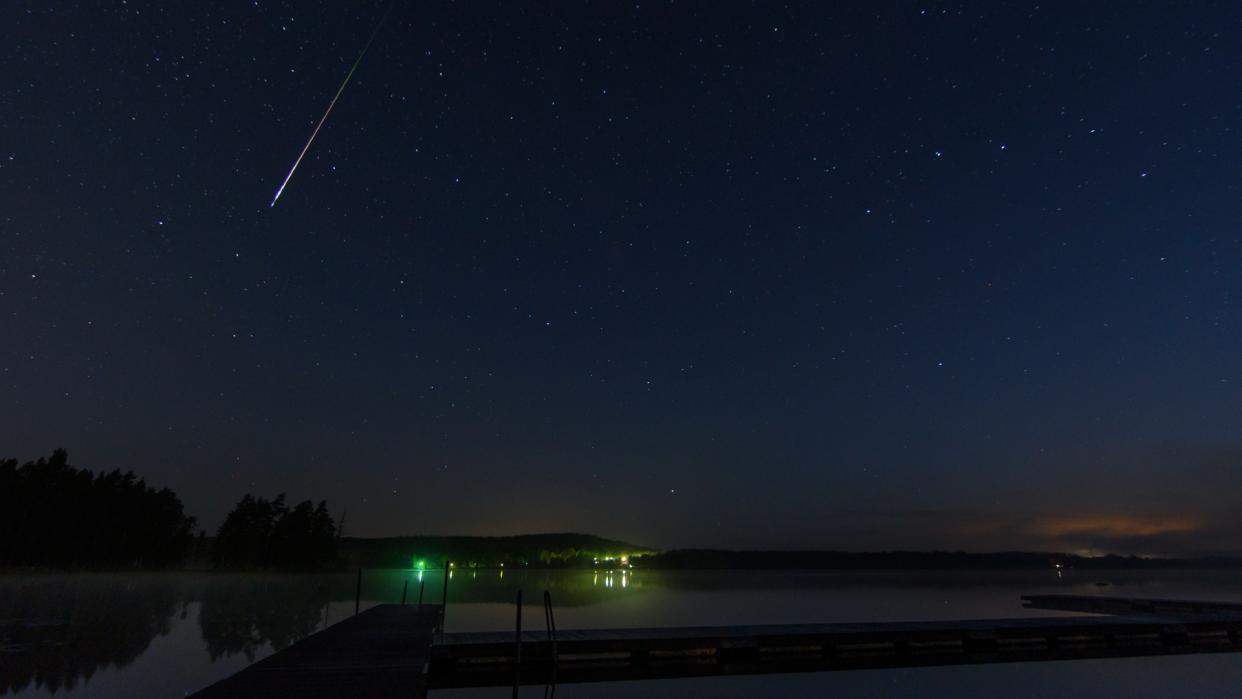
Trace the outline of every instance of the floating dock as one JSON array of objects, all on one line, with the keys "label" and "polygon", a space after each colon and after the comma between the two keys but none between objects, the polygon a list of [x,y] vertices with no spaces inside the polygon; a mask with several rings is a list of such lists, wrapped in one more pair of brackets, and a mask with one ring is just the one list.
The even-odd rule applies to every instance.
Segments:
[{"label": "floating dock", "polygon": [[1207,616],[1215,618],[1228,618],[1235,615],[1242,618],[1242,603],[1169,599],[1107,597],[1101,596],[1052,594],[1048,595],[1029,595],[1021,597],[1024,607],[1031,608],[1110,615],[1169,616],[1181,618],[1194,618]]},{"label": "floating dock", "polygon": [[442,616],[440,606],[379,605],[309,637],[194,695],[198,697],[422,697],[431,689],[634,680],[736,674],[755,674],[1142,656],[1242,651],[1242,604],[1212,602],[1059,595],[1023,596],[1026,607],[1105,615],[943,621],[573,630],[482,633],[435,633]]},{"label": "floating dock", "polygon": [[431,650],[429,688],[512,685],[516,676],[523,683],[567,683],[723,675],[821,671],[1138,656],[1242,650],[1242,615],[1232,619],[1159,617],[1081,616],[929,622],[862,623],[727,627],[662,628],[559,631],[555,647],[543,632],[523,632],[519,663],[514,633],[453,633],[437,639]]}]

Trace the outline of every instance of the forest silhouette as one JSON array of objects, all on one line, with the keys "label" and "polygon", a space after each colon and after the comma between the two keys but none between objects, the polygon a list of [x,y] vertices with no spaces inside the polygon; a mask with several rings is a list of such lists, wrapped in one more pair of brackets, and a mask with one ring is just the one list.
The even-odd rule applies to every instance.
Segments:
[{"label": "forest silhouette", "polygon": [[341,563],[336,553],[337,528],[323,500],[316,506],[305,500],[292,508],[286,507],[284,493],[269,501],[247,493],[225,519],[218,530],[213,549],[213,562],[217,568],[271,568],[287,570],[321,570],[340,567]]},{"label": "forest silhouette", "polygon": [[66,450],[58,449],[49,457],[19,465],[15,459],[0,460],[0,566],[41,566],[61,568],[92,567],[133,567],[156,568],[180,565],[187,554],[196,525],[195,518],[185,515],[181,500],[168,487],[156,491],[132,472],[110,471],[97,474],[70,466]]},{"label": "forest silhouette", "polygon": [[245,494],[220,526],[213,542],[198,531],[196,518],[186,515],[181,499],[170,488],[152,489],[136,473],[117,470],[96,473],[70,465],[67,451],[58,448],[48,457],[18,465],[17,459],[0,459],[0,567],[75,569],[153,569],[182,567],[190,555],[209,556],[215,567],[234,569],[317,570],[341,567],[336,551],[337,527],[322,500],[317,506],[309,500],[287,507],[283,493],[272,500]]}]

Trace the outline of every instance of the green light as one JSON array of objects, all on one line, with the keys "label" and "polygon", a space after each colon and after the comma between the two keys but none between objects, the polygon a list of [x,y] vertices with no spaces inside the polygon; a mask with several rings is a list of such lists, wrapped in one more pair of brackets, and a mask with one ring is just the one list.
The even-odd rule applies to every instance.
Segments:
[{"label": "green light", "polygon": [[421,571],[426,568],[426,560],[416,559],[414,563],[415,568]]}]

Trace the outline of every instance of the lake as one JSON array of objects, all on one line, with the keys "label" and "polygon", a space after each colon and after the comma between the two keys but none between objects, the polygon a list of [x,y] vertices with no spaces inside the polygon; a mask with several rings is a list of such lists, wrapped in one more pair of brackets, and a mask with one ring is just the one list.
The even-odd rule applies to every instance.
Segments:
[{"label": "lake", "polygon": [[[354,612],[356,573],[317,575],[195,573],[0,575],[0,696],[179,697],[203,687]],[[1057,593],[1242,601],[1242,571],[1123,572],[1119,571],[926,572],[716,571],[679,572],[640,570],[632,572],[456,569],[449,587],[448,631],[508,630],[514,623],[513,597],[520,587],[530,605],[523,612],[526,628],[543,624],[542,591],[550,590],[559,629],[579,628],[953,619],[1052,615],[1057,613],[1021,609],[1022,594]],[[804,696],[1016,697],[1077,696],[1235,696],[1242,683],[1242,654],[1207,655],[692,679],[558,686],[557,697]],[[442,572],[367,570],[364,575],[361,607],[399,600],[406,584],[410,600],[440,601]],[[434,691],[438,699],[509,696],[509,689]],[[544,686],[524,688],[523,696],[543,696]]]}]

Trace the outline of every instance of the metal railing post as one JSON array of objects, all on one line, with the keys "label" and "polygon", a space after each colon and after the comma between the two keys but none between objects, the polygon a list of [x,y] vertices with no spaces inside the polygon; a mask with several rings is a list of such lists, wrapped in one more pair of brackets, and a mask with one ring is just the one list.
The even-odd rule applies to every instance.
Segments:
[{"label": "metal railing post", "polygon": [[359,567],[357,575],[356,594],[355,615],[359,614],[362,580],[362,576],[363,568]]},{"label": "metal railing post", "polygon": [[513,696],[515,699],[518,695],[520,684],[521,654],[522,647],[521,632],[522,610],[522,592],[519,587],[516,597],[515,649]]},{"label": "metal railing post", "polygon": [[[547,630],[548,638],[551,644],[551,670],[549,688],[552,694],[555,690],[557,670],[559,658],[556,629],[550,591],[545,589],[544,594],[545,620]],[[546,690],[545,695],[550,693]]]},{"label": "metal railing post", "polygon": [[444,580],[440,621],[440,632],[442,636],[445,632],[448,587],[450,578],[449,575],[450,571],[451,561],[446,559],[444,565]]}]

